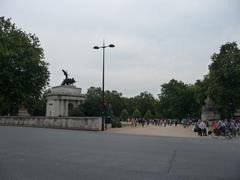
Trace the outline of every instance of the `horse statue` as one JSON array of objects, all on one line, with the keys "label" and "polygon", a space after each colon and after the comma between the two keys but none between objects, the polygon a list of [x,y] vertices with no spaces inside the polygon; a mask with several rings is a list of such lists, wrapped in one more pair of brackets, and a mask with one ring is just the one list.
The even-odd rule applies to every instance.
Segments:
[{"label": "horse statue", "polygon": [[65,76],[65,78],[62,83],[61,85],[71,85],[75,83],[76,81],[75,82],[74,78],[68,78],[68,75],[70,74],[66,73],[68,72],[62,69],[63,72]]}]

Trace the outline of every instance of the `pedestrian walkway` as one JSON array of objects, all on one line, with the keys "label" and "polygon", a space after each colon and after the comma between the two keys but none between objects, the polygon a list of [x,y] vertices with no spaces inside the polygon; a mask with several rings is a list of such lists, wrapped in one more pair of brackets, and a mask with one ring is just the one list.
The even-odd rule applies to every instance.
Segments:
[{"label": "pedestrian walkway", "polygon": [[[198,135],[198,134],[193,132],[192,127],[185,128],[179,125],[180,126],[165,126],[167,127],[155,126],[150,125],[146,127],[129,127],[117,128],[113,128],[106,131],[108,132],[122,134],[126,134],[141,135],[160,136],[177,137],[181,137],[198,138],[204,138],[199,136]],[[203,137],[205,138],[207,137]]]}]

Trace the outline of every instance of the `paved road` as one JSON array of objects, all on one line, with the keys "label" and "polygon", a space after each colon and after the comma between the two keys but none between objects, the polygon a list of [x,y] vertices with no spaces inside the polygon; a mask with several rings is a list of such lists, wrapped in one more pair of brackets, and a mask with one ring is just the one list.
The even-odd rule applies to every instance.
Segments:
[{"label": "paved road", "polygon": [[46,129],[15,127],[0,127],[0,180],[7,180],[90,180],[94,179],[99,180],[140,180],[144,179],[149,180],[153,179],[174,180],[219,180],[240,180],[240,140],[212,139],[202,139],[159,137],[115,134],[99,132],[74,131],[66,130]]}]

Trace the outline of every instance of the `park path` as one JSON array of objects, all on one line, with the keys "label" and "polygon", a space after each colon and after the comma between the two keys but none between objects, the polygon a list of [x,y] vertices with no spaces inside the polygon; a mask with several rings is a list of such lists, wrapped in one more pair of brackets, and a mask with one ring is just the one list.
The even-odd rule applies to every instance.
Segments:
[{"label": "park path", "polygon": [[[167,127],[155,126],[150,125],[148,126],[142,127],[140,126],[136,127],[132,127],[114,128],[109,129],[105,132],[123,134],[142,135],[158,136],[177,137],[181,137],[198,138],[204,138],[199,136],[198,135],[198,134],[193,132],[192,128],[193,128],[192,126],[185,128],[180,125],[175,127],[176,126],[165,126]],[[207,137],[203,137],[205,138]]]}]

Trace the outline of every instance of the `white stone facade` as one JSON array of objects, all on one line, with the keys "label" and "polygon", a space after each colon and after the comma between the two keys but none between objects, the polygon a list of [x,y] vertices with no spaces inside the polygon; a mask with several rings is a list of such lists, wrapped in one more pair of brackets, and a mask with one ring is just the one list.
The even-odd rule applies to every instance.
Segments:
[{"label": "white stone facade", "polygon": [[54,87],[47,93],[45,95],[47,99],[46,114],[46,116],[69,116],[69,108],[74,108],[84,102],[85,98],[83,94],[82,93],[81,88],[78,88],[72,85],[66,85],[62,86],[58,86]]},{"label": "white stone facade", "polygon": [[201,118],[203,121],[214,120],[219,120],[221,117],[218,111],[217,111],[213,102],[208,96],[206,100],[205,99],[205,104],[202,108],[202,111]]}]

